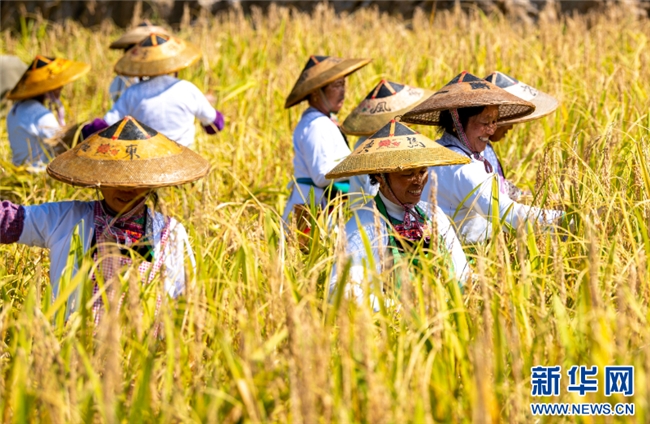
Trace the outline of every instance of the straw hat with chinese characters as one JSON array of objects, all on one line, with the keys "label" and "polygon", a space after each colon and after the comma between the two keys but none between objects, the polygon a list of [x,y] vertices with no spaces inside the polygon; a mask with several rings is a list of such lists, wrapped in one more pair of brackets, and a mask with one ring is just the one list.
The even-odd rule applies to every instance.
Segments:
[{"label": "straw hat with chinese characters", "polygon": [[169,74],[185,68],[196,62],[201,56],[201,51],[195,46],[188,42],[173,36],[162,34],[154,33],[149,35],[128,51],[124,55],[116,64],[114,69],[117,74],[121,75],[142,77],[143,76],[155,76]]},{"label": "straw hat with chinese characters", "polygon": [[391,121],[367,139],[351,154],[326,175],[326,179],[334,179],[364,174],[400,172],[404,170],[423,167],[463,164],[470,163],[469,158],[444,147],[395,120]]},{"label": "straw hat with chinese characters", "polygon": [[521,82],[514,78],[498,71],[491,74],[484,79],[506,91],[522,99],[533,103],[536,107],[534,112],[526,116],[505,121],[499,122],[499,126],[526,122],[541,118],[555,111],[559,105],[559,101],[553,97],[530,86]]},{"label": "straw hat with chinese characters", "polygon": [[445,110],[494,105],[499,107],[499,121],[503,121],[522,117],[531,114],[535,109],[535,105],[512,94],[483,79],[477,77],[464,71],[419,105],[403,115],[401,120],[410,123],[428,125],[440,125],[440,112]]},{"label": "straw hat with chinese characters", "polygon": [[131,117],[127,116],[115,124],[91,136],[82,143],[55,158],[47,167],[48,174],[56,179],[72,185],[87,187],[152,188],[182,184],[196,180],[206,175],[210,168],[209,163],[198,154],[168,138]]},{"label": "straw hat with chinese characters", "polygon": [[85,63],[72,61],[60,58],[49,58],[41,55],[37,55],[16,85],[9,93],[7,99],[18,100],[27,99],[41,95],[61,87],[68,83],[78,79],[89,71],[91,66]]},{"label": "straw hat with chinese characters", "polygon": [[382,80],[351,113],[342,124],[341,128],[346,134],[364,136],[371,135],[392,119],[407,112],[432,95],[433,91],[408,86]]},{"label": "straw hat with chinese characters", "polygon": [[313,92],[340,78],[345,77],[358,70],[369,63],[373,59],[344,59],[328,56],[311,56],[294,86],[285,103],[285,108],[289,108],[299,103],[307,98]]},{"label": "straw hat with chinese characters", "polygon": [[114,41],[109,47],[111,49],[124,49],[138,43],[148,36],[153,33],[168,35],[170,34],[164,27],[152,25],[149,21],[146,20],[137,26],[123,34],[120,38]]}]

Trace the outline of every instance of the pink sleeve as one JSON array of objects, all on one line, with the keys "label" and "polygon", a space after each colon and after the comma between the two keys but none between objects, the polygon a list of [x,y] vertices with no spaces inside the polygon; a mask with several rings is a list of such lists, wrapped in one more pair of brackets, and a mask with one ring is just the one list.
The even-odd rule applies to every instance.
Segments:
[{"label": "pink sleeve", "polygon": [[17,242],[22,234],[25,218],[25,211],[23,207],[8,201],[2,201],[0,204],[0,244],[8,244]]},{"label": "pink sleeve", "polygon": [[218,131],[222,131],[225,123],[223,115],[219,111],[215,111],[217,115],[215,119],[212,123],[206,125],[202,125],[207,134],[213,135],[217,133]]}]

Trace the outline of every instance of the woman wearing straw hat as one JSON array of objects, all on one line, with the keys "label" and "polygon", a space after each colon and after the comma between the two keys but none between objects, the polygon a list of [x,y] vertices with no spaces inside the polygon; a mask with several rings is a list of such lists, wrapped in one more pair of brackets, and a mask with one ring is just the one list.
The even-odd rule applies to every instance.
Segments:
[{"label": "woman wearing straw hat", "polygon": [[[69,184],[84,187],[96,187],[102,194],[104,200],[87,202],[75,201],[55,202],[32,206],[20,206],[4,200],[0,205],[0,244],[18,243],[50,249],[50,275],[53,297],[58,297],[60,282],[66,268],[74,231],[78,232],[82,249],[98,264],[103,282],[111,283],[123,268],[136,268],[143,282],[148,283],[159,275],[167,293],[174,298],[183,291],[186,280],[186,258],[193,266],[194,260],[185,229],[179,222],[156,211],[146,203],[149,198],[155,206],[154,188],[177,185],[196,180],[207,174],[210,165],[202,157],[143,124],[130,117],[126,117],[114,125],[90,137],[81,144],[59,156],[48,166],[47,171],[53,178]],[[96,296],[95,313],[101,308],[101,296]],[[89,276],[97,289],[97,277],[92,269]]]},{"label": "woman wearing straw hat", "polygon": [[224,116],[212,106],[204,94],[192,83],[170,75],[193,64],[202,56],[200,50],[189,43],[173,36],[160,34],[151,34],[130,50],[115,64],[115,71],[120,75],[144,77],[148,79],[130,87],[126,90],[103,119],[96,119],[83,130],[85,137],[107,125],[111,125],[128,115],[164,134],[171,139],[187,147],[193,147],[195,135],[194,119],[198,119],[208,134],[215,134],[224,128]]},{"label": "woman wearing straw hat", "polygon": [[[534,220],[544,225],[556,223],[563,217],[563,211],[541,210],[514,202],[507,194],[507,185],[482,154],[495,131],[499,122],[526,116],[535,110],[533,104],[509,93],[490,83],[466,72],[462,72],[430,98],[403,116],[404,121],[418,124],[439,126],[444,131],[437,143],[471,159],[470,164],[431,168],[437,177],[437,203],[456,223],[460,238],[467,243],[483,242],[492,236],[492,222],[497,225],[496,219],[503,221],[516,229],[527,220]],[[492,216],[492,211],[498,211],[498,216]],[[428,194],[431,189],[430,184],[425,190]],[[494,198],[499,204],[492,204]]]},{"label": "woman wearing straw hat", "polygon": [[[137,26],[123,34],[120,38],[111,43],[109,48],[114,50],[121,49],[124,54],[152,33],[156,33],[165,35],[169,35],[168,31],[163,27],[152,25],[147,19]],[[116,102],[124,91],[129,87],[141,81],[137,76],[130,77],[125,75],[116,75],[109,87],[109,93],[113,102]]]},{"label": "woman wearing straw hat", "polygon": [[[65,124],[65,111],[60,99],[61,87],[79,78],[90,70],[90,65],[59,58],[49,58],[41,55],[37,55],[16,85],[6,97],[16,101],[7,116],[7,129],[12,155],[12,163],[17,166],[26,165],[30,171],[45,171],[45,165],[55,153],[52,147],[48,145],[47,141],[53,138]],[[46,107],[46,103],[56,112],[56,116]]]},{"label": "woman wearing straw hat", "polygon": [[[535,111],[529,115],[505,121],[498,122],[496,131],[490,136],[490,140],[484,152],[485,158],[490,162],[493,167],[495,172],[505,179],[506,173],[493,148],[492,143],[497,142],[503,139],[505,135],[515,124],[527,122],[542,118],[556,110],[559,105],[559,101],[553,97],[530,86],[521,82],[514,78],[498,71],[489,75],[484,79],[490,82],[506,91],[535,105]],[[508,180],[505,180],[509,187],[508,194],[515,201],[519,200],[524,193]]]},{"label": "woman wearing straw hat", "polygon": [[[295,207],[308,203],[312,189],[317,203],[324,202],[325,188],[332,182],[324,177],[338,162],[351,153],[347,142],[334,119],[334,115],[341,109],[345,96],[345,77],[358,70],[369,63],[371,59],[344,59],[328,56],[311,56],[286,101],[285,108],[290,108],[307,99],[309,106],[303,113],[293,133],[294,157],[294,177],[296,181],[284,211],[283,220],[287,222],[289,215]],[[347,187],[342,185],[336,189],[347,192]]]},{"label": "woman wearing straw hat", "polygon": [[[360,104],[350,113],[341,126],[342,131],[348,135],[361,136],[354,147],[357,148],[371,135],[397,116],[402,115],[429,97],[434,92],[423,89],[388,81],[383,78],[370,92]],[[365,196],[375,197],[379,186],[370,184],[370,178],[366,175],[359,175],[350,177],[349,199],[352,209],[363,205]]]},{"label": "woman wearing straw hat", "polygon": [[[355,211],[355,216],[345,225],[346,245],[346,256],[351,259],[350,282],[345,292],[360,302],[364,299],[363,282],[372,280],[373,271],[369,264],[374,264],[378,276],[384,267],[394,270],[405,263],[419,263],[418,258],[402,262],[403,256],[415,252],[423,253],[429,256],[436,250],[440,252],[446,271],[442,276],[443,280],[464,283],[469,276],[469,269],[465,255],[448,218],[441,209],[421,200],[424,187],[428,178],[428,167],[470,163],[468,158],[441,146],[399,122],[392,120],[362,143],[354,152],[327,174],[330,179],[362,175],[368,175],[373,185],[379,186],[377,195],[359,210]],[[334,291],[339,283],[335,264],[330,281],[330,292]],[[432,235],[437,234],[440,242],[437,249],[431,247]],[[373,294],[369,294],[374,309],[378,310],[379,304]],[[398,272],[395,277],[398,288],[402,281]],[[371,243],[371,253],[367,250],[365,239]]]}]

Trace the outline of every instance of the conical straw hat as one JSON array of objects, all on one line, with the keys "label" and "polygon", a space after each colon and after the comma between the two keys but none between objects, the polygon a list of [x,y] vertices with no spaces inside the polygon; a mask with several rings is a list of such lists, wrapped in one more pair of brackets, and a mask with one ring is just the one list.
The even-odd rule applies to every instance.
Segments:
[{"label": "conical straw hat", "polygon": [[115,72],[120,75],[133,76],[154,76],[168,74],[178,71],[191,65],[197,61],[201,56],[201,51],[195,46],[190,43],[173,36],[154,33],[149,35],[128,51],[124,55],[115,65]]},{"label": "conical straw hat", "polygon": [[210,167],[208,162],[196,153],[161,134],[131,117],[128,116],[108,128],[94,134],[77,146],[55,158],[47,167],[47,173],[56,179],[76,186],[93,187],[150,188],[177,185],[196,180],[206,175]]},{"label": "conical straw hat", "polygon": [[425,100],[433,94],[433,91],[408,86],[382,80],[351,113],[342,124],[341,128],[346,134],[363,136],[373,134],[388,122],[397,116],[402,115]]},{"label": "conical straw hat", "polygon": [[423,167],[464,164],[471,162],[469,158],[444,147],[395,120],[391,121],[367,139],[352,153],[326,175],[327,180],[364,174],[400,172],[404,170]]},{"label": "conical straw hat", "polygon": [[123,34],[120,38],[114,41],[109,47],[111,49],[123,49],[138,43],[148,36],[153,33],[169,35],[169,32],[164,28],[160,26],[156,26],[145,20],[137,26]]},{"label": "conical straw hat", "polygon": [[505,121],[499,122],[499,126],[526,122],[541,118],[555,111],[559,105],[559,101],[553,97],[530,86],[521,82],[514,78],[498,71],[491,74],[484,79],[496,85],[502,89],[522,99],[533,103],[536,107],[534,112],[526,116]]},{"label": "conical straw hat", "polygon": [[533,112],[536,108],[533,104],[505,91],[489,82],[464,71],[418,106],[402,116],[401,120],[410,123],[428,125],[439,125],[440,112],[444,110],[465,108],[470,107],[495,105],[499,107],[499,121],[523,117]]},{"label": "conical straw hat", "polygon": [[41,55],[37,55],[16,85],[10,92],[6,98],[16,100],[26,99],[38,96],[61,87],[79,78],[90,70],[91,66],[85,63],[72,61],[60,58],[49,58]]},{"label": "conical straw hat", "polygon": [[339,78],[345,77],[361,68],[369,63],[373,59],[344,59],[328,56],[311,56],[294,86],[285,103],[285,108],[289,108],[301,102],[310,94],[316,90],[327,85]]}]

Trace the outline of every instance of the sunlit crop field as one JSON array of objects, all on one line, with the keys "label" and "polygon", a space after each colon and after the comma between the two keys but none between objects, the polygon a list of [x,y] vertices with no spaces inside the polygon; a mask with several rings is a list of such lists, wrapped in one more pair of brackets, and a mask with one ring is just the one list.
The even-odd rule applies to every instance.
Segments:
[{"label": "sunlit crop field", "polygon": [[[650,166],[650,23],[620,9],[585,17],[554,19],[548,14],[530,26],[474,11],[421,14],[408,21],[369,10],[338,17],[325,7],[309,15],[272,7],[267,15],[231,12],[182,28],[178,34],[202,47],[203,60],[180,74],[217,98],[217,107],[226,117],[226,129],[216,137],[208,137],[197,127],[197,147],[214,167],[206,179],[184,187],[160,190],[162,209],[186,223],[198,259],[197,272],[181,301],[165,301],[156,317],[147,304],[162,288],[156,284],[144,290],[128,278],[123,279],[124,307],[111,309],[96,331],[89,328],[87,307],[66,323],[55,317],[64,304],[50,301],[48,251],[16,245],[0,246],[0,422],[287,422],[298,423],[339,422],[399,423],[414,422],[648,422],[650,393]],[[292,133],[304,106],[284,110],[283,102],[310,54],[374,58],[372,63],[348,79],[347,101],[339,117],[343,118],[381,78],[436,90],[464,69],[482,77],[497,69],[562,99],[558,112],[537,122],[517,126],[496,148],[512,180],[535,193],[534,204],[563,209],[575,219],[575,231],[564,238],[537,229],[495,237],[489,245],[471,250],[476,282],[463,289],[442,283],[429,262],[401,293],[401,308],[372,313],[369,306],[329,300],[326,285],[333,262],[342,261],[340,240],[320,222],[323,236],[313,241],[309,255],[302,254],[294,238],[284,236],[279,223],[292,173]],[[15,54],[28,63],[38,53],[92,63],[92,73],[62,90],[68,121],[85,121],[103,115],[110,107],[108,88],[119,53],[107,47],[122,31],[109,24],[89,31],[73,23],[62,25],[37,23],[20,33],[2,33],[0,52]],[[77,189],[11,166],[3,107],[0,122],[0,198],[28,204],[69,199],[96,199],[94,190]],[[531,366],[597,365],[601,390],[583,397],[567,392],[564,372],[560,396],[532,400]],[[635,402],[636,417],[532,417],[529,406],[530,402]],[[605,365],[635,366],[635,396],[604,396],[602,374]],[[422,133],[435,137],[433,128],[417,127]]]}]

